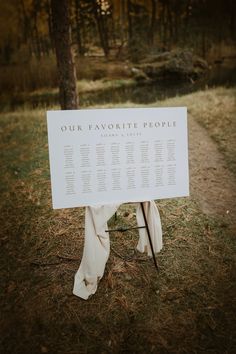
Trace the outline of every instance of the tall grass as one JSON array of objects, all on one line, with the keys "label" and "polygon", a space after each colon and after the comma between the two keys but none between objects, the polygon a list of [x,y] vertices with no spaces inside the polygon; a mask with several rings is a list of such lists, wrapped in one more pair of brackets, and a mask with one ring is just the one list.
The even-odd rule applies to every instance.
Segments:
[{"label": "tall grass", "polygon": [[21,92],[27,92],[35,90],[38,88],[47,87],[55,87],[57,84],[57,71],[55,59],[54,57],[45,57],[39,61],[35,58],[33,58],[27,63],[13,64],[6,66],[2,66],[0,69],[0,88],[2,93],[8,94],[14,92],[14,93]]},{"label": "tall grass", "polygon": [[[54,55],[49,55],[51,56],[44,57],[39,60],[35,58],[31,58],[30,62],[23,62],[16,64],[5,65],[0,67],[0,88],[1,94],[8,95],[14,93],[30,92],[44,88],[54,88],[58,86],[57,77],[56,59]],[[120,78],[126,78],[131,75],[127,65],[121,65],[121,63],[113,62],[113,61],[108,64],[106,58],[87,57],[82,58],[76,58],[76,64],[77,78],[80,80],[84,79],[89,80],[97,80],[105,78],[115,79]]]}]

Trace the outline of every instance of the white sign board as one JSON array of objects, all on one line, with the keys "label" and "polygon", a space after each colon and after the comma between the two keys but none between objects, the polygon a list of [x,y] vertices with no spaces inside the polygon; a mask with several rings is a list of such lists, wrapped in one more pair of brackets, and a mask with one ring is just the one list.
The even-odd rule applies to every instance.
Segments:
[{"label": "white sign board", "polygon": [[115,203],[136,202],[189,195],[188,158],[187,129],[187,110],[184,106],[180,108],[154,108],[120,109],[78,110],[66,111],[47,111],[48,135],[53,207],[54,209],[94,205],[102,205]]}]

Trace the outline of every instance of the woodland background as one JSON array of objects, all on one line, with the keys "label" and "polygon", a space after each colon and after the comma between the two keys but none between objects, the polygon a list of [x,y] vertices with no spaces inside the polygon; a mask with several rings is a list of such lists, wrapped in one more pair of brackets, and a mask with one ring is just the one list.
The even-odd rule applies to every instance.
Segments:
[{"label": "woodland background", "polygon": [[[234,0],[146,0],[69,0],[69,6],[71,29],[71,41],[73,53],[75,54],[78,79],[84,79],[96,80],[104,77],[104,70],[102,66],[102,60],[91,63],[91,58],[104,57],[115,64],[117,60],[123,62],[123,68],[127,60],[134,63],[140,61],[146,55],[153,55],[177,48],[187,48],[212,63],[217,60],[222,62],[226,58],[235,54],[234,49],[236,36],[235,23],[236,4]],[[52,32],[52,14],[49,0],[11,0],[0,3],[0,72],[1,92],[9,93],[35,90],[40,88],[51,87],[56,87],[58,82],[55,58],[55,47]],[[127,76],[126,72],[122,70],[112,76],[121,77]],[[93,66],[93,70],[89,70],[89,66]]]}]

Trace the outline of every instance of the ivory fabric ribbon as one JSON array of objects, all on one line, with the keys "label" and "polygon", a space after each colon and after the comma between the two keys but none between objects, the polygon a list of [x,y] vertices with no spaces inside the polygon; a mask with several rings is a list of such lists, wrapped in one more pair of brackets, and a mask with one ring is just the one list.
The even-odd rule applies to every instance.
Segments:
[{"label": "ivory fabric ribbon", "polygon": [[[107,222],[117,210],[120,204],[114,204],[112,205],[94,206],[86,207],[85,214],[85,234],[83,255],[80,266],[75,275],[73,290],[73,294],[81,298],[86,300],[96,292],[99,280],[101,279],[104,273],[106,263],[110,253],[110,244],[109,233],[105,231],[108,229]],[[159,252],[162,248],[162,230],[159,212],[154,201],[143,202],[146,216],[155,253]],[[139,229],[139,239],[137,249],[141,252],[147,251],[149,256],[152,255],[147,233],[146,229]],[[140,203],[137,203],[136,212],[136,217],[138,226],[144,226],[145,224]]]}]

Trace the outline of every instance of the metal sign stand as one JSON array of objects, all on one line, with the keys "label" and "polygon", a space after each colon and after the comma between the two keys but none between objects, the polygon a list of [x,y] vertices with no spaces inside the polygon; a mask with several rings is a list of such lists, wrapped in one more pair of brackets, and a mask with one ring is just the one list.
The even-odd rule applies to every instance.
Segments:
[{"label": "metal sign stand", "polygon": [[126,228],[121,227],[116,229],[109,229],[105,231],[108,232],[117,232],[117,231],[121,232],[125,232],[129,230],[136,229],[146,228],[148,237],[151,250],[154,263],[156,270],[159,271],[159,268],[156,259],[154,251],[154,249],[150,233],[150,230],[148,225],[147,218],[145,212],[144,206],[144,202],[140,202],[142,212],[145,225],[146,226],[141,226]]}]

